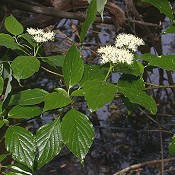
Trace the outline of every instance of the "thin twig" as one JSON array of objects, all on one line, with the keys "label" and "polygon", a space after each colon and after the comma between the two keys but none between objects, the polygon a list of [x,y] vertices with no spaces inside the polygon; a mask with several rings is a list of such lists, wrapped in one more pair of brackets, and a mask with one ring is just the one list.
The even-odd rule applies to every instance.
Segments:
[{"label": "thin twig", "polygon": [[[163,161],[162,160],[151,160],[153,161],[149,161],[133,165],[130,166],[121,170],[121,171],[115,173],[112,175],[124,175],[128,172],[135,170],[137,170],[147,165],[151,165],[152,166],[154,164],[159,164]],[[167,159],[165,159],[163,160],[164,163],[167,162],[175,160],[175,157]]]},{"label": "thin twig", "polygon": [[162,159],[161,164],[161,175],[164,175],[164,155],[163,146],[163,142],[162,133],[160,129],[160,140],[161,154],[161,161]]}]

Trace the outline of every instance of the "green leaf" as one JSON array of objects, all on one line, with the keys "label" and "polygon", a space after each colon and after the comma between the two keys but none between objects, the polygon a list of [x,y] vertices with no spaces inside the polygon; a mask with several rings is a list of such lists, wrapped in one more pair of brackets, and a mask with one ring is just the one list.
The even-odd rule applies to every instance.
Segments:
[{"label": "green leaf", "polygon": [[88,29],[93,22],[95,21],[97,10],[97,0],[92,0],[89,6],[88,5],[87,15],[85,20],[83,24],[82,25],[80,35],[80,39],[81,43],[83,41],[86,34],[88,30]]},{"label": "green leaf", "polygon": [[71,93],[72,98],[74,96],[84,96],[84,92],[83,89],[78,89],[74,91]]},{"label": "green leaf", "polygon": [[24,39],[33,47],[37,46],[36,45],[36,42],[34,42],[33,37],[29,34],[27,33],[23,33],[25,34],[21,34],[19,37]]},{"label": "green leaf", "polygon": [[2,77],[0,75],[0,96],[2,94],[4,85],[4,81]]},{"label": "green leaf", "polygon": [[66,84],[69,87],[71,87],[75,85],[80,82],[81,79],[83,75],[84,70],[84,66],[83,61],[81,57],[81,55],[78,49],[75,45],[72,45],[70,49],[68,51],[66,55],[65,60],[63,66],[63,73]]},{"label": "green leaf", "polygon": [[41,115],[42,111],[39,107],[35,106],[14,106],[9,112],[8,114],[9,118],[21,119],[24,118],[30,118]]},{"label": "green leaf", "polygon": [[174,23],[166,29],[162,34],[175,33],[175,24]]},{"label": "green leaf", "polygon": [[[137,77],[133,75],[131,75],[123,74],[118,81],[118,86],[120,87],[124,87],[136,89],[139,91],[141,91],[145,88],[144,81],[138,77]],[[121,98],[126,107],[127,107],[129,113],[130,115],[132,111],[133,112],[137,107],[138,109],[139,105],[135,103],[131,103],[131,100],[130,102],[129,98],[122,96]]]},{"label": "green leaf", "polygon": [[4,97],[2,109],[3,110],[7,107],[6,104],[7,106],[6,101],[8,101],[9,103],[8,98],[10,95],[11,89],[12,91],[12,87],[11,83],[13,78],[12,77],[12,70],[10,68],[10,64],[8,61],[6,64],[5,62],[4,71],[4,79],[8,79],[5,92],[4,95]]},{"label": "green leaf", "polygon": [[1,33],[0,36],[0,46],[4,46],[13,50],[16,50],[14,49],[18,50],[22,50],[17,43],[16,44],[13,38],[13,37],[8,34],[5,34]]},{"label": "green leaf", "polygon": [[103,81],[105,78],[107,73],[107,69],[103,67],[101,67],[97,65],[89,65],[85,64],[84,69],[85,67],[84,72],[81,82],[80,80],[80,85],[83,85],[86,81],[91,80],[97,79]]},{"label": "green leaf", "polygon": [[57,92],[50,93],[50,94],[46,96],[44,101],[45,101],[44,109],[43,110],[44,112],[48,110],[53,109],[61,108],[65,106],[66,106],[71,103],[71,99],[69,98],[68,94],[64,89],[60,88],[59,89],[58,87]]},{"label": "green leaf", "polygon": [[7,31],[12,34],[14,35],[18,35],[22,33],[23,33],[23,26],[18,22],[16,18],[11,15],[11,16],[6,17],[4,24]]},{"label": "green leaf", "polygon": [[157,111],[157,108],[156,103],[152,97],[147,94],[146,93],[146,92],[139,90],[135,88],[126,87],[122,87],[118,86],[117,88],[119,93],[121,93],[126,97],[133,103],[139,104],[140,105],[144,107],[153,114],[155,115]]},{"label": "green leaf", "polygon": [[32,170],[33,170],[33,166],[35,157],[35,153],[36,149],[35,140],[33,134],[27,130],[21,127],[17,126],[10,126],[7,130],[5,136],[5,144],[7,151],[8,151],[13,154],[12,155],[13,159],[25,165]]},{"label": "green leaf", "polygon": [[128,74],[132,74],[138,76],[142,77],[141,76],[143,75],[144,69],[143,65],[139,62],[135,60],[134,59],[133,64],[130,65],[126,63],[122,63],[118,64],[114,67],[115,71],[118,72]]},{"label": "green leaf", "polygon": [[173,136],[170,143],[169,144],[169,154],[171,155],[175,153],[175,135],[173,135]]},{"label": "green leaf", "polygon": [[61,124],[61,131],[64,143],[75,156],[76,156],[82,163],[85,157],[88,152],[94,138],[94,131],[93,126],[89,119],[85,115],[78,111],[74,109],[72,109],[66,113]]},{"label": "green leaf", "polygon": [[[97,0],[97,10],[100,14],[103,21],[103,14],[105,5],[107,2],[107,0]],[[88,0],[89,4],[92,0]]]},{"label": "green leaf", "polygon": [[83,86],[84,95],[87,102],[88,106],[91,111],[95,111],[111,101],[114,97],[114,95],[116,91],[116,89],[114,85],[110,83],[97,80],[88,80],[90,81],[86,81]]},{"label": "green leaf", "polygon": [[171,3],[167,0],[160,0],[162,1],[158,0],[142,0],[143,2],[147,2],[153,5],[160,10],[161,13],[163,13],[173,21],[174,19],[172,7],[170,4]]},{"label": "green leaf", "polygon": [[0,120],[0,127],[1,129],[4,125],[4,121],[2,120]]},{"label": "green leaf", "polygon": [[22,173],[24,175],[32,175],[32,174],[31,170],[27,167],[21,164],[17,163],[13,163],[13,164],[8,165],[8,168],[12,171],[16,173]]},{"label": "green leaf", "polygon": [[36,72],[38,72],[39,68],[40,68],[40,64],[39,60],[35,57],[29,56],[18,56],[18,57],[14,59],[11,65],[12,71],[13,71],[13,75],[17,80],[29,78],[31,76]]},{"label": "green leaf", "polygon": [[131,103],[131,101],[126,97],[122,96],[121,98],[124,104],[128,110],[128,115],[129,115],[135,110],[139,107],[139,105],[135,103]]},{"label": "green leaf", "polygon": [[37,156],[38,169],[40,168],[51,160],[61,151],[62,145],[62,138],[60,130],[60,121],[61,120],[57,119],[51,123],[45,125],[40,128],[39,129],[36,134],[36,142],[38,150],[38,158]]},{"label": "green leaf", "polygon": [[153,61],[152,60],[157,58],[158,57],[150,53],[145,53],[147,54],[143,54],[141,57],[142,60],[149,62]]},{"label": "green leaf", "polygon": [[135,88],[133,89],[143,90],[145,87],[143,79],[140,79],[140,78],[133,75],[123,74],[118,81],[118,86],[122,87]]},{"label": "green leaf", "polygon": [[47,91],[46,91],[42,89],[36,88],[34,89],[29,89],[22,91],[21,90],[18,94],[12,95],[11,100],[10,99],[9,105],[19,105],[23,106],[28,105],[33,105],[41,103],[43,101],[44,101],[45,96],[49,94]]},{"label": "green leaf", "polygon": [[54,56],[51,56],[42,58],[42,62],[43,61],[49,64],[50,65],[56,67],[54,68],[59,67],[63,67],[64,62],[65,58],[65,55],[58,55]]},{"label": "green leaf", "polygon": [[149,66],[150,65],[154,66],[159,67],[166,70],[175,70],[175,55],[163,55],[158,57],[154,55],[150,54],[146,54],[142,55],[141,59],[142,59],[149,62]]}]

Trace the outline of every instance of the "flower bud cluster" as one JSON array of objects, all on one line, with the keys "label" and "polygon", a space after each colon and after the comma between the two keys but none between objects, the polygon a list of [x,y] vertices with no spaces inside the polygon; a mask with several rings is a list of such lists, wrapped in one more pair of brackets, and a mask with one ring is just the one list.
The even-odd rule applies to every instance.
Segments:
[{"label": "flower bud cluster", "polygon": [[36,41],[38,43],[43,43],[49,41],[53,41],[55,37],[55,33],[52,31],[45,32],[43,29],[37,29],[31,28],[27,28],[27,32],[33,37],[34,41]]},{"label": "flower bud cluster", "polygon": [[101,64],[104,64],[108,62],[112,62],[114,64],[119,63],[123,63],[132,64],[134,57],[134,53],[132,52],[136,52],[138,48],[138,46],[143,45],[144,45],[144,41],[141,39],[131,34],[119,34],[116,38],[115,44],[114,46],[108,45],[109,46],[100,47],[97,51],[101,56]]}]

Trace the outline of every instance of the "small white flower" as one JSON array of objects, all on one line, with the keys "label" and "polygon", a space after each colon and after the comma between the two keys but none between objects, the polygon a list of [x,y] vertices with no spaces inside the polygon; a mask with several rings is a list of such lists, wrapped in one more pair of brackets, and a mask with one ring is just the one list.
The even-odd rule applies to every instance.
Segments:
[{"label": "small white flower", "polygon": [[44,38],[50,41],[53,41],[55,36],[55,33],[52,31],[47,31],[49,32],[45,32],[43,35]]},{"label": "small white flower", "polygon": [[31,35],[35,35],[36,31],[36,29],[31,28],[27,28],[27,32]]},{"label": "small white flower", "polygon": [[55,36],[55,33],[52,31],[44,32],[44,31],[43,29],[39,29],[27,28],[27,32],[33,37],[34,41],[36,41],[38,43],[43,43],[49,41],[53,41]]},{"label": "small white flower", "polygon": [[127,34],[121,33],[123,34],[119,34],[116,38],[115,45],[115,47],[120,48],[130,49],[130,50],[135,52],[136,50],[137,52],[138,46],[143,45],[144,45],[144,41],[142,39],[135,36],[131,34]]},{"label": "small white flower", "polygon": [[97,50],[97,54],[98,53],[100,54],[102,58],[101,60],[101,64],[104,64],[108,62],[112,62],[114,64],[119,63],[123,63],[132,64],[132,63],[134,56],[129,50],[123,49],[119,49],[113,46],[109,45],[110,46],[101,47]]}]

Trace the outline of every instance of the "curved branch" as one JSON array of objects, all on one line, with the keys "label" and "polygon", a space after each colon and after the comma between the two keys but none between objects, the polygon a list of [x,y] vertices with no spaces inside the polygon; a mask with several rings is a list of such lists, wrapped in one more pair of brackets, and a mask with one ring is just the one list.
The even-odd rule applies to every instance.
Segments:
[{"label": "curved branch", "polygon": [[[25,11],[32,12],[37,14],[46,15],[51,17],[66,18],[71,19],[75,19],[79,20],[83,22],[86,18],[86,16],[84,13],[78,12],[80,13],[68,12],[68,11],[72,10],[76,10],[84,8],[88,6],[87,2],[83,2],[82,0],[81,4],[78,0],[73,6],[71,4],[67,3],[61,4],[55,8],[53,7],[38,6],[33,4],[29,4],[21,1],[13,0],[3,0],[2,3],[13,8],[14,8]],[[124,12],[117,6],[111,3],[107,3],[107,4],[105,7],[107,11],[113,15],[116,20],[117,18],[121,21],[118,22],[120,26],[121,25],[123,24],[125,20],[133,23],[137,23],[141,25],[147,26],[151,26],[159,28],[161,28],[161,26],[159,25],[146,22],[137,20],[134,20],[129,18],[125,18],[124,16]],[[112,18],[104,18],[104,19],[103,23],[108,24],[113,24],[114,20],[113,22]],[[100,17],[96,17],[95,22],[98,23],[102,23],[102,19]],[[123,18],[121,19],[119,19],[117,15],[118,15]],[[46,18],[45,15],[44,18]]]},{"label": "curved branch", "polygon": [[[151,160],[153,161],[149,161],[133,165],[130,166],[121,170],[121,171],[115,173],[112,175],[123,175],[128,172],[132,171],[136,170],[135,171],[140,169],[141,168],[145,167],[143,166],[151,165],[151,166],[155,164],[155,165],[158,164],[162,163],[162,160]],[[165,159],[163,161],[164,163],[167,162],[175,160],[175,157],[167,159]]]}]

